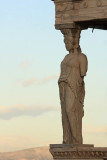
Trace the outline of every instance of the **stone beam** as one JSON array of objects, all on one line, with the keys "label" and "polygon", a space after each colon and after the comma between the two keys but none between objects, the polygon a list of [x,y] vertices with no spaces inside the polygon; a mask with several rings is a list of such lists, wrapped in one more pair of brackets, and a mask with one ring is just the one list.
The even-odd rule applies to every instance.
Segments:
[{"label": "stone beam", "polygon": [[107,160],[107,147],[103,148],[105,147],[95,147],[92,145],[83,145],[79,146],[65,145],[60,145],[56,144],[58,145],[53,144],[55,145],[50,145],[50,151],[52,155],[54,160],[90,160],[88,159],[95,160]]},{"label": "stone beam", "polygon": [[87,27],[94,28],[107,29],[107,0],[73,0],[54,0],[55,6],[55,25],[56,29],[69,28],[75,28],[76,25],[76,28],[78,24],[80,26],[84,29],[89,28]]}]

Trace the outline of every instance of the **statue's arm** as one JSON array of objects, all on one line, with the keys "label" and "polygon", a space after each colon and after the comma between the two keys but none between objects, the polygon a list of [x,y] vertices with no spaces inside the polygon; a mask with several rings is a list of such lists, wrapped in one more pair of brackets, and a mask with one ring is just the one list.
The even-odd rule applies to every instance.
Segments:
[{"label": "statue's arm", "polygon": [[80,60],[80,74],[82,78],[87,75],[86,74],[86,73],[88,69],[88,61],[86,55],[82,54],[81,53]]}]

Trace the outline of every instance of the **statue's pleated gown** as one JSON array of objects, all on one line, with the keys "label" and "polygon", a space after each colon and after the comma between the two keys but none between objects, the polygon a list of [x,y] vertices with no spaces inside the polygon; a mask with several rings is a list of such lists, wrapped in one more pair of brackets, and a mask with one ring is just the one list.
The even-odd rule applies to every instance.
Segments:
[{"label": "statue's pleated gown", "polygon": [[83,143],[82,136],[82,118],[84,114],[83,106],[85,93],[84,85],[84,81],[83,77],[86,75],[87,69],[87,58],[84,54],[76,52],[75,54],[75,51],[72,55],[71,53],[67,55],[66,55],[64,59],[61,64],[61,72],[58,83],[59,84],[59,88],[61,104],[62,117],[63,135],[63,143],[66,144],[74,144],[78,143],[81,144]]}]

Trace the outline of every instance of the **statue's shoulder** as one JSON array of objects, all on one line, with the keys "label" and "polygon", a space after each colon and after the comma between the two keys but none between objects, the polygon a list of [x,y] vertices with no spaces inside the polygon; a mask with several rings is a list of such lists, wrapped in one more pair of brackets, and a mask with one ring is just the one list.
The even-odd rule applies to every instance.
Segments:
[{"label": "statue's shoulder", "polygon": [[87,60],[87,56],[83,53],[82,53],[79,55],[79,59],[82,60]]},{"label": "statue's shoulder", "polygon": [[80,56],[80,58],[87,58],[87,56],[83,53],[81,53]]},{"label": "statue's shoulder", "polygon": [[65,58],[70,56],[69,55],[68,53],[66,56],[65,54]]},{"label": "statue's shoulder", "polygon": [[65,56],[63,60],[66,60],[69,56],[69,54],[65,55]]}]

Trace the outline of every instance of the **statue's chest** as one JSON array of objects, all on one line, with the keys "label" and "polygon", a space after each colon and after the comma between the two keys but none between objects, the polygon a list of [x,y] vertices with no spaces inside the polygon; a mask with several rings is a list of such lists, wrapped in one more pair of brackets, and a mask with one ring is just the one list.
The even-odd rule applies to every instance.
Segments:
[{"label": "statue's chest", "polygon": [[79,66],[79,60],[78,56],[73,56],[71,57],[66,57],[66,59],[64,59],[63,63],[61,64],[63,64],[67,67],[72,68],[76,68],[74,67],[78,68]]}]

